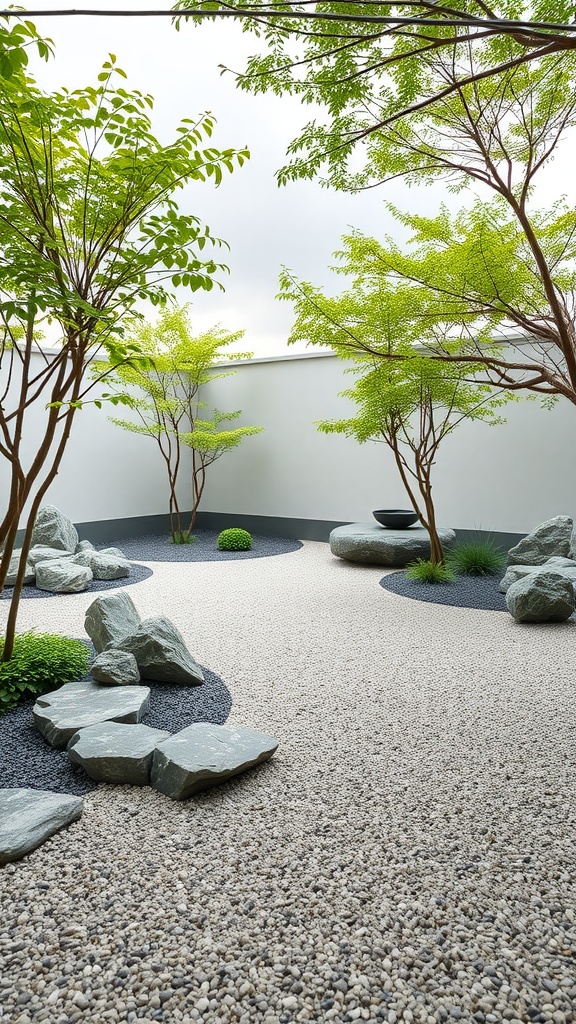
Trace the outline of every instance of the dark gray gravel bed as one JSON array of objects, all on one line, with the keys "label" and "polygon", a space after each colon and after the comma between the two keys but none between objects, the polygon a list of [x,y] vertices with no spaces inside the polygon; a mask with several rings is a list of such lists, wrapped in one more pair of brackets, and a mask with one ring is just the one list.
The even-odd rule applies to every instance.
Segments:
[{"label": "dark gray gravel bed", "polygon": [[[70,762],[66,751],[58,751],[49,746],[34,726],[32,718],[33,698],[0,716],[0,788],[26,787],[80,795],[90,792],[99,785],[85,774],[81,767]],[[231,694],[222,679],[204,667],[205,681],[202,686],[192,687],[145,682],[151,689],[150,709],[143,718],[143,723],[164,730],[175,732],[195,722],[225,723],[230,713],[232,702]]]},{"label": "dark gray gravel bed", "polygon": [[498,591],[501,576],[458,576],[452,583],[428,584],[408,579],[404,570],[384,576],[379,583],[384,589],[401,596],[424,602],[469,608],[497,611],[507,611],[505,596]]},{"label": "dark gray gravel bed", "polygon": [[[132,563],[131,573],[129,577],[106,581],[98,580],[93,580],[82,593],[89,593],[129,586],[147,579],[153,575],[153,570],[146,566]],[[53,598],[57,597],[66,598],[71,595],[51,592],[39,589],[33,586],[24,586],[21,599]],[[0,600],[10,600],[13,593],[13,587],[6,587],[0,594]]]},{"label": "dark gray gravel bed", "polygon": [[302,547],[302,542],[294,539],[256,536],[252,536],[252,548],[247,551],[220,551],[217,547],[218,532],[199,530],[194,533],[196,540],[188,545],[174,545],[167,535],[151,535],[129,538],[121,538],[107,542],[106,546],[117,546],[131,559],[149,561],[176,562],[214,561],[225,561],[267,557],[296,551]]}]

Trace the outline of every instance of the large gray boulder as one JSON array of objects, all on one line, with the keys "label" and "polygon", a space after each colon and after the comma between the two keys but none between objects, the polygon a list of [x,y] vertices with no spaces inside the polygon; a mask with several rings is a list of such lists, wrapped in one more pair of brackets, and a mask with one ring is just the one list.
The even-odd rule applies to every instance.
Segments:
[{"label": "large gray boulder", "polygon": [[76,554],[81,553],[79,552],[86,551],[95,550],[94,545],[90,541],[86,540],[82,540],[77,543],[76,549]]},{"label": "large gray boulder", "polygon": [[508,565],[516,565],[520,564],[533,566],[545,563],[550,557],[555,556],[568,557],[570,552],[573,527],[573,520],[567,516],[558,516],[544,522],[538,526],[515,546],[508,551]]},{"label": "large gray boulder", "polygon": [[134,654],[140,672],[143,678],[162,682],[195,685],[201,685],[204,681],[203,672],[188,650],[181,634],[171,621],[163,616],[143,620],[135,631],[117,641],[112,641],[106,650],[113,648]]},{"label": "large gray boulder", "polygon": [[39,697],[33,708],[33,717],[35,724],[48,743],[58,749],[64,749],[73,735],[81,729],[103,722],[115,721],[126,723],[138,723],[149,706],[150,688],[142,686],[103,687],[92,681],[80,681],[66,684],[57,690]]},{"label": "large gray boulder", "polygon": [[47,561],[37,563],[35,568],[36,572],[35,581],[38,589],[56,593],[74,593],[84,591],[92,580],[93,576],[91,569],[87,567],[75,564],[70,558]]},{"label": "large gray boulder", "polygon": [[499,586],[500,592],[506,593],[510,586],[518,580],[533,574],[553,570],[571,581],[576,582],[576,561],[567,558],[559,557],[554,557],[549,559],[542,565],[517,565],[509,566]]},{"label": "large gray boulder", "polygon": [[506,603],[509,611],[517,622],[543,622],[554,621],[558,622],[567,620],[574,612],[576,603],[573,583],[557,572],[551,571],[534,573],[518,580],[509,587],[506,594]]},{"label": "large gray boulder", "polygon": [[85,617],[85,628],[98,654],[108,645],[116,643],[129,634],[134,633],[140,625],[140,617],[130,597],[124,593],[100,595],[88,608]]},{"label": "large gray boulder", "polygon": [[83,801],[80,797],[58,793],[24,788],[0,789],[0,865],[19,860],[27,854],[35,849],[57,832],[80,818],[82,813]]},{"label": "large gray boulder", "polygon": [[149,784],[154,749],[160,741],[167,739],[171,735],[167,731],[151,728],[145,725],[129,725],[112,722],[107,722],[85,728],[74,734],[70,740],[67,748],[70,759],[74,762],[80,764],[86,773],[95,781],[121,785],[145,786]]},{"label": "large gray boulder", "polygon": [[40,509],[37,515],[32,536],[32,546],[43,545],[74,553],[79,540],[78,533],[72,522],[54,506],[48,505]]},{"label": "large gray boulder", "polygon": [[133,655],[127,652],[112,648],[98,654],[91,667],[90,672],[96,682],[108,686],[115,686],[138,685],[140,681],[140,674],[136,660]]},{"label": "large gray boulder", "polygon": [[[9,565],[8,571],[5,582],[5,586],[15,586],[21,553],[21,549],[15,549],[12,554]],[[26,565],[24,581],[24,585],[29,585],[34,583],[35,579],[35,571],[28,558]]]},{"label": "large gray boulder", "polygon": [[77,564],[89,567],[93,574],[94,579],[99,580],[113,580],[128,577],[131,571],[131,564],[127,559],[106,553],[93,550],[82,550],[73,557],[73,561]]},{"label": "large gray boulder", "polygon": [[[335,528],[330,534],[329,541],[332,554],[348,561],[393,567],[402,567],[418,559],[430,559],[430,544],[428,531],[420,526],[414,526],[407,529],[396,530],[369,523],[355,523]],[[443,547],[447,549],[454,543],[456,536],[452,529],[438,529],[439,536]]]},{"label": "large gray boulder", "polygon": [[232,728],[205,723],[195,723],[158,744],[154,752],[151,774],[151,784],[156,789],[174,800],[184,800],[197,793],[212,787],[272,757],[279,744],[272,736],[244,727]]}]

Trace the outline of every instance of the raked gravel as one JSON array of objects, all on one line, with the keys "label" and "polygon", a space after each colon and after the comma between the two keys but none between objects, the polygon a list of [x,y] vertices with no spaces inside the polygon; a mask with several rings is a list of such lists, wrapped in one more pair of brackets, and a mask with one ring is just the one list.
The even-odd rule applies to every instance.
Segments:
[{"label": "raked gravel", "polygon": [[[356,566],[331,557],[327,545],[307,542],[302,550],[274,558],[218,563],[154,565],[154,577],[131,592],[142,615],[167,613],[181,629],[195,657],[228,682],[234,701],[230,720],[274,733],[281,743],[274,760],[213,791],[181,804],[150,791],[102,786],[87,796],[82,820],[0,875],[0,1020],[12,1024],[127,1021],[222,1022],[361,1021],[569,1022],[576,1019],[574,684],[575,624],[517,625],[501,613],[427,604],[395,595],[378,586],[383,569]],[[25,603],[21,625],[79,632],[89,595]]]}]

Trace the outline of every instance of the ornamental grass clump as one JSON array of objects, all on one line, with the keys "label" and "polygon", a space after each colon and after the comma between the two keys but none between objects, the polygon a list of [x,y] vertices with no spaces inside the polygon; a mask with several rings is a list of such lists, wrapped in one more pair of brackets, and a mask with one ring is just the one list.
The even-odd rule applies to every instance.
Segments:
[{"label": "ornamental grass clump", "polygon": [[249,532],[240,528],[230,528],[224,530],[219,534],[217,542],[219,550],[226,551],[241,551],[250,550],[252,546],[252,538]]},{"label": "ornamental grass clump", "polygon": [[463,543],[454,548],[448,555],[446,560],[450,569],[457,574],[476,576],[488,576],[497,575],[503,570],[506,559],[505,553],[489,538],[479,538]]},{"label": "ornamental grass clump", "polygon": [[454,573],[443,563],[435,563],[429,560],[419,559],[407,566],[406,573],[406,577],[417,582],[435,584],[452,582],[454,579]]},{"label": "ornamental grass clump", "polygon": [[[9,660],[0,664],[0,713],[7,710],[26,698],[54,690],[66,683],[81,679],[88,671],[89,647],[81,641],[61,636],[31,631],[16,635],[12,654]],[[4,647],[4,638],[0,636],[0,657]]]}]

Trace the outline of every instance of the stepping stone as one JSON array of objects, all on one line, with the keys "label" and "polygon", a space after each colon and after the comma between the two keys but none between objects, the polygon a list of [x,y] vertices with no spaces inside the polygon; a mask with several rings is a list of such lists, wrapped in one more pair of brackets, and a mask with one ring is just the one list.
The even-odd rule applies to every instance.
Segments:
[{"label": "stepping stone", "polygon": [[33,708],[34,723],[49,744],[58,749],[64,749],[73,735],[81,729],[103,722],[114,721],[128,723],[139,723],[149,704],[150,688],[142,686],[103,687],[94,682],[81,681],[66,684],[57,690],[39,697]]},{"label": "stepping stone", "polygon": [[[428,531],[421,526],[415,526],[405,529],[389,529],[369,523],[355,523],[335,528],[330,534],[329,540],[331,553],[347,561],[393,567],[402,567],[417,559],[429,560],[430,556],[430,544]],[[456,539],[455,531],[441,527],[438,532],[443,548],[448,549]]]},{"label": "stepping stone", "polygon": [[96,658],[91,666],[90,673],[97,683],[107,686],[115,686],[138,685],[140,681],[140,674],[136,660],[132,654],[112,648],[108,651],[101,652]]},{"label": "stepping stone", "polygon": [[509,587],[506,594],[506,603],[509,611],[517,622],[557,622],[566,621],[575,610],[576,601],[572,581],[554,571],[534,573],[518,580]]},{"label": "stepping stone", "polygon": [[140,617],[130,597],[125,593],[116,593],[99,596],[87,609],[85,619],[85,628],[98,654],[109,644],[117,642],[127,635],[136,631],[140,624]]},{"label": "stepping stone", "polygon": [[160,741],[167,739],[171,735],[167,731],[151,728],[143,724],[134,725],[120,724],[116,722],[106,722],[84,728],[73,735],[67,748],[70,760],[81,765],[85,772],[95,781],[123,785],[145,786],[149,784],[154,749]]},{"label": "stepping stone", "polygon": [[0,865],[19,860],[44,842],[56,833],[81,817],[84,802],[81,797],[45,791],[22,788],[0,790]]},{"label": "stepping stone", "polygon": [[32,546],[43,545],[74,553],[79,540],[78,533],[72,522],[54,506],[48,505],[40,509],[36,518],[32,536]]},{"label": "stepping stone", "polygon": [[151,775],[151,783],[154,788],[174,800],[183,800],[192,796],[269,759],[276,751],[278,743],[272,736],[244,727],[232,728],[205,723],[196,723],[162,741],[154,751]]},{"label": "stepping stone", "polygon": [[142,677],[153,681],[187,685],[201,685],[204,681],[202,669],[195,661],[186,646],[184,639],[174,624],[163,615],[142,621],[134,632],[110,644],[107,650],[114,649],[131,653],[135,658]]}]

